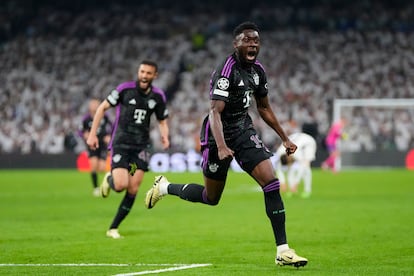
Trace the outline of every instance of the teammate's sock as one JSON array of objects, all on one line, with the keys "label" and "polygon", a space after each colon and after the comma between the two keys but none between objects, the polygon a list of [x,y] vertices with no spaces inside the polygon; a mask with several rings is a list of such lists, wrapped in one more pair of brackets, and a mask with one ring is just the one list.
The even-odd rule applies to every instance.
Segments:
[{"label": "teammate's sock", "polygon": [[207,198],[204,186],[197,184],[189,183],[191,184],[169,184],[168,187],[168,194],[170,194],[178,196],[182,199],[193,202],[197,202],[204,203],[210,205],[215,205],[219,202],[210,202]]},{"label": "teammate's sock", "polygon": [[136,196],[134,195],[132,195],[127,192],[126,192],[124,197],[120,204],[116,215],[110,227],[110,229],[118,228],[118,227],[120,224],[129,213],[134,203]]},{"label": "teammate's sock", "polygon": [[310,167],[305,167],[307,168],[304,168],[303,176],[304,188],[304,192],[310,194],[312,190],[312,172]]},{"label": "teammate's sock", "polygon": [[97,180],[97,172],[91,172],[92,184],[94,188],[98,187]]},{"label": "teammate's sock", "polygon": [[267,215],[270,220],[272,226],[275,239],[277,245],[287,244],[287,241],[285,225],[285,212],[284,205],[282,199],[280,195],[279,188],[280,184],[278,179],[274,179],[262,188],[264,193],[264,197],[266,212]]}]

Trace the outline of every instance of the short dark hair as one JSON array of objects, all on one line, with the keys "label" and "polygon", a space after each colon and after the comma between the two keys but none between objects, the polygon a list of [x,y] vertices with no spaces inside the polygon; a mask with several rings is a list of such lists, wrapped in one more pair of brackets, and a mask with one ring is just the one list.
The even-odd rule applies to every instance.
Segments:
[{"label": "short dark hair", "polygon": [[259,28],[258,27],[255,23],[248,21],[247,21],[238,25],[233,31],[233,35],[234,39],[236,37],[244,31],[244,30],[251,29],[256,31],[259,32]]},{"label": "short dark hair", "polygon": [[156,62],[149,60],[144,60],[139,64],[149,65],[155,67],[155,71],[158,72],[158,66]]}]

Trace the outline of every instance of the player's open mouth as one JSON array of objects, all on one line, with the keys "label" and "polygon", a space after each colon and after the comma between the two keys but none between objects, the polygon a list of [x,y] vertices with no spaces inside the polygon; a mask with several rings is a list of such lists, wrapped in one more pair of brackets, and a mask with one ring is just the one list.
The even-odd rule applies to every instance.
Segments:
[{"label": "player's open mouth", "polygon": [[149,82],[146,80],[142,80],[141,79],[140,84],[142,87],[146,87],[147,86]]},{"label": "player's open mouth", "polygon": [[147,89],[149,85],[148,86],[149,82],[146,80],[141,80],[139,83],[140,88],[143,89]]},{"label": "player's open mouth", "polygon": [[256,57],[257,52],[255,51],[248,51],[247,54],[247,59],[250,60],[254,60]]}]

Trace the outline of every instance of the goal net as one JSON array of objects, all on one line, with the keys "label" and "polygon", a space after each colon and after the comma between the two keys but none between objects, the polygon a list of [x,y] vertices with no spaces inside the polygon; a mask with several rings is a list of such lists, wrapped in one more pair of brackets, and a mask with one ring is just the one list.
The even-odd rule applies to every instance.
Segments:
[{"label": "goal net", "polygon": [[340,146],[341,154],[337,163],[337,169],[351,167],[397,167],[404,166],[404,159],[410,149],[414,149],[414,99],[335,99],[333,109],[333,121],[336,122],[342,118],[348,121],[344,130],[344,138],[340,142]]}]

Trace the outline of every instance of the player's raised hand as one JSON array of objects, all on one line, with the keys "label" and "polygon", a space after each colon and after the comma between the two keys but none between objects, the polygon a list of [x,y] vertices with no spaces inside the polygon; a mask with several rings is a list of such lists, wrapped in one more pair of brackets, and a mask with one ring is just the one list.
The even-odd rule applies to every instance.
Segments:
[{"label": "player's raised hand", "polygon": [[283,142],[283,144],[286,149],[286,154],[289,155],[293,154],[296,151],[297,147],[294,143],[289,140],[287,140]]}]

